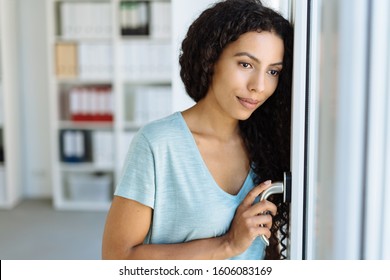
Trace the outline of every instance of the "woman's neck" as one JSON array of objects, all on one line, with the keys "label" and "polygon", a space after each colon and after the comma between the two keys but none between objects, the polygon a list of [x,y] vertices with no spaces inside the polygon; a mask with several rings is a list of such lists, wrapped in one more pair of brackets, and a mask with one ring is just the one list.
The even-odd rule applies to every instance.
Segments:
[{"label": "woman's neck", "polygon": [[213,137],[223,142],[230,141],[238,136],[239,136],[239,131],[238,120],[232,118],[220,110],[216,109],[203,99],[197,103],[197,104],[190,108],[184,111],[182,114],[188,126],[192,132]]}]

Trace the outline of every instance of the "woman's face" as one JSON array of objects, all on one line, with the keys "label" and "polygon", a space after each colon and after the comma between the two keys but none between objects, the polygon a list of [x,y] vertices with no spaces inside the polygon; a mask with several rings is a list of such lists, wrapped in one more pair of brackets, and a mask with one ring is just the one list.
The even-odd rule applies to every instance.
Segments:
[{"label": "woman's face", "polygon": [[283,64],[284,47],[282,39],[273,33],[264,31],[262,32],[247,32],[240,36],[239,39],[226,46],[214,67],[214,73],[210,87],[205,98],[213,103],[213,107],[232,118],[239,120],[245,120],[272,95],[276,88],[278,83],[279,77]]}]

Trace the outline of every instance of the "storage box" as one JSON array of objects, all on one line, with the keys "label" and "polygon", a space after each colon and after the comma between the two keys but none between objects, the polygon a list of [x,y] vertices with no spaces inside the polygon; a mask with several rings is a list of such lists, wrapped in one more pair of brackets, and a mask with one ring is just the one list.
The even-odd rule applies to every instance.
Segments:
[{"label": "storage box", "polygon": [[69,174],[67,178],[67,182],[69,191],[69,198],[74,201],[80,201],[103,202],[109,202],[111,199],[111,194],[112,176],[109,174]]}]

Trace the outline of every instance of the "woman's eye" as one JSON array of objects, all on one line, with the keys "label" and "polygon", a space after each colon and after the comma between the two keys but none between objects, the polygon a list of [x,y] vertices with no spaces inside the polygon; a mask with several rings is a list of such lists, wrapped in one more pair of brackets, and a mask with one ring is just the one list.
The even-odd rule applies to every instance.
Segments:
[{"label": "woman's eye", "polygon": [[268,73],[273,76],[278,76],[280,73],[280,71],[276,70],[270,70]]},{"label": "woman's eye", "polygon": [[251,64],[249,63],[244,62],[240,62],[240,65],[245,68],[251,68]]}]

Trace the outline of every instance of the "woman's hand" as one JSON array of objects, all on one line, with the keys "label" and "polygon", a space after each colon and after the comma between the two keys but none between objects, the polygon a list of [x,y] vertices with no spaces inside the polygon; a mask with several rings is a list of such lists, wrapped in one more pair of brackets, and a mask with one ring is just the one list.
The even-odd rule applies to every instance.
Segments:
[{"label": "woman's hand", "polygon": [[270,229],[272,225],[272,216],[269,214],[276,215],[277,207],[272,203],[266,200],[261,201],[257,203],[254,203],[257,197],[265,190],[271,186],[271,181],[266,181],[255,187],[249,192],[237,209],[231,225],[230,229],[224,237],[225,237],[234,255],[240,254],[246,250],[259,235],[266,235],[269,239],[271,235]]}]

